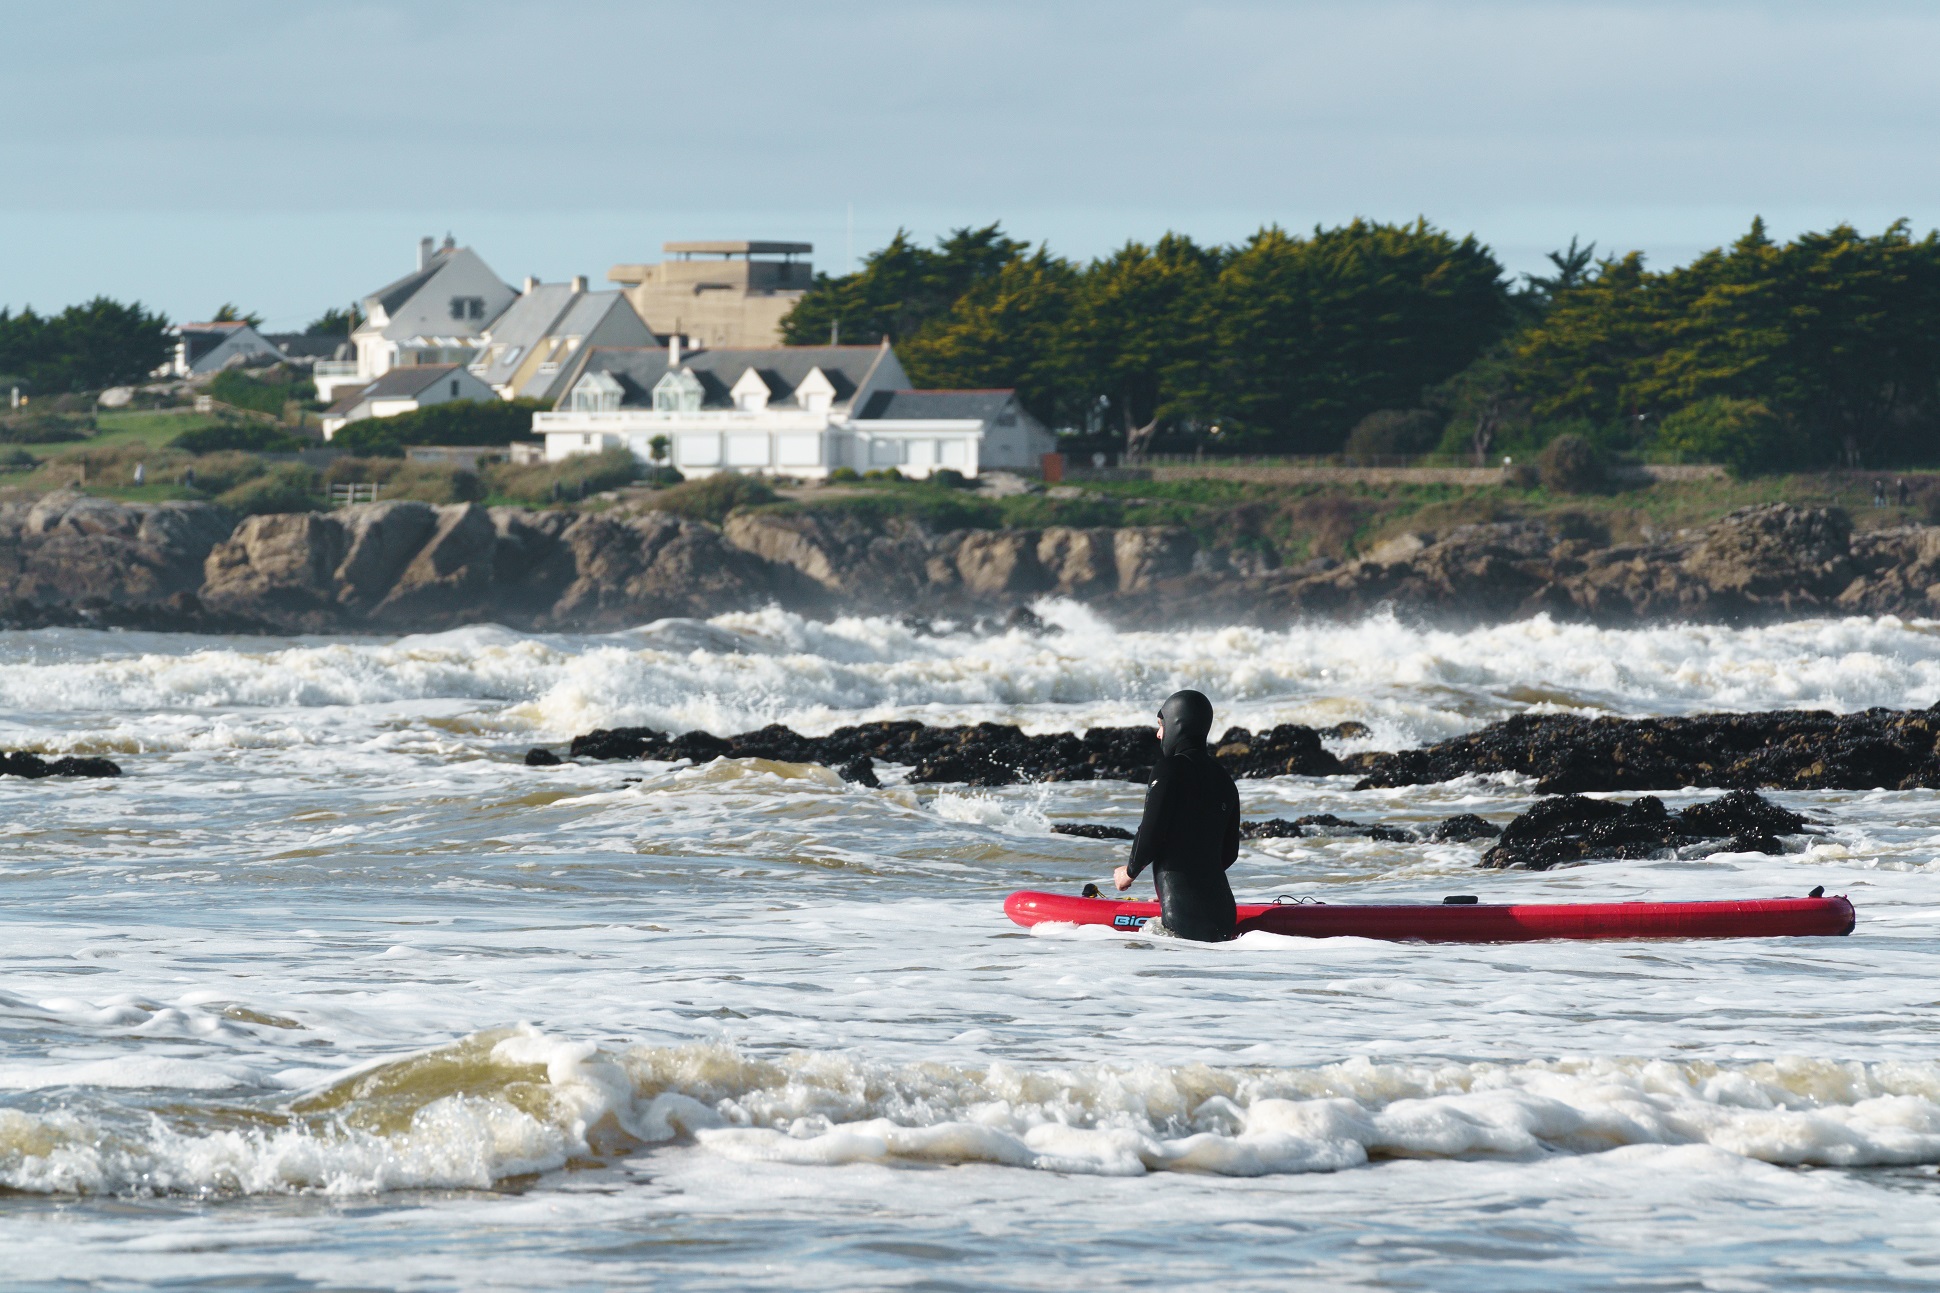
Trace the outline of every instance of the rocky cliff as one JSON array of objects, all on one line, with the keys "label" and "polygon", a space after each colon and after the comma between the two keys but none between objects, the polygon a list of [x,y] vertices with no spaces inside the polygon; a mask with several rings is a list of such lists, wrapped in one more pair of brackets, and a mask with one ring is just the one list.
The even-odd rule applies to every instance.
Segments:
[{"label": "rocky cliff", "polygon": [[1120,623],[1228,622],[1279,625],[1304,616],[1355,617],[1383,607],[1458,622],[1550,615],[1609,624],[1669,619],[1733,622],[1824,614],[1940,614],[1940,526],[1854,533],[1842,512],[1777,505],[1751,509],[1646,544],[1618,545],[1534,521],[1476,525],[1391,539],[1359,559],[1259,572],[1256,560],[1198,545],[1186,529],[1157,527],[934,532],[912,522],[833,513],[736,513],[722,528],[651,511],[588,514],[392,501],[331,512],[250,517],[238,524],[209,504],[124,505],[71,493],[0,504],[0,622],[15,625],[73,623],[312,632],[421,630],[489,620],[527,629],[598,629],[775,604],[816,615],[846,611],[964,615],[1006,611],[1044,593],[1080,598]]}]

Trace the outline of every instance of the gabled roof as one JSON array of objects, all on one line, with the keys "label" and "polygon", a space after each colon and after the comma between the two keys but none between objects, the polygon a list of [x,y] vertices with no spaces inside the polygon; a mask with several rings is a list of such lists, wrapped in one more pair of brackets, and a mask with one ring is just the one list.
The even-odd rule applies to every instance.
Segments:
[{"label": "gabled roof", "polygon": [[569,283],[537,284],[514,300],[489,329],[490,345],[499,349],[497,359],[488,366],[476,370],[481,379],[495,385],[510,380],[518,367],[529,355],[532,348],[552,332],[573,301],[574,291]]},{"label": "gabled roof", "polygon": [[1016,407],[1014,389],[916,390],[872,391],[856,418],[862,420],[973,419],[991,422],[1008,410],[1022,411]]},{"label": "gabled roof", "polygon": [[[430,263],[378,289],[364,298],[365,305],[379,307],[387,314],[394,313],[443,268],[443,252],[433,257]],[[365,314],[371,314],[371,310],[367,308]]]},{"label": "gabled roof", "polygon": [[[835,388],[837,405],[850,399],[885,352],[878,345],[747,348],[697,351],[682,355],[679,367],[693,372],[706,390],[703,408],[728,408],[733,404],[727,393],[747,369],[754,368],[773,394],[770,408],[795,407],[794,391],[811,372],[819,368]],[[668,371],[669,351],[663,347],[621,348],[597,347],[589,353],[583,372],[609,372],[619,379],[626,393],[622,406],[651,406],[651,389]]]},{"label": "gabled roof", "polygon": [[552,330],[555,334],[585,336],[617,305],[624,301],[623,292],[614,290],[581,293],[559,319]]}]

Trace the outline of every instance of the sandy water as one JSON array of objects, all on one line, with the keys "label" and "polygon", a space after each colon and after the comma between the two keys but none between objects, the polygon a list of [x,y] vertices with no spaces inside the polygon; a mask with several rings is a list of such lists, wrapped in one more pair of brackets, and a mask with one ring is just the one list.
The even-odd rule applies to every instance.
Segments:
[{"label": "sandy water", "polygon": [[[1142,788],[1120,783],[1005,788],[851,787],[821,768],[756,761],[523,768],[524,748],[615,722],[734,731],[777,720],[814,732],[861,719],[1005,720],[1042,732],[1141,719],[1176,686],[1203,687],[1235,724],[1368,722],[1376,748],[1421,744],[1530,707],[1633,714],[1940,702],[1940,625],[1883,620],[1606,632],[1539,621],[1456,635],[1379,619],[1352,626],[1119,635],[1068,604],[1045,604],[1046,634],[930,634],[878,619],[820,625],[772,612],[592,637],[532,637],[490,628],[395,640],[206,638],[70,631],[0,634],[0,745],[115,756],[128,771],[118,782],[0,782],[0,1267],[9,1286],[55,1288],[1060,1287],[1188,1280],[1425,1288],[1928,1287],[1940,1255],[1939,806],[1930,792],[1776,796],[1824,824],[1796,853],[1601,863],[1542,875],[1477,873],[1478,847],[1321,838],[1256,841],[1233,871],[1240,897],[1586,899],[1849,893],[1861,911],[1852,939],[1448,948],[1250,936],[1217,949],[1005,922],[1004,893],[1102,879],[1124,846],[1049,835],[1054,819],[1135,823]],[[1533,797],[1512,779],[1355,794],[1345,779],[1242,782],[1248,816],[1320,813],[1414,825],[1466,810],[1505,820]]]}]

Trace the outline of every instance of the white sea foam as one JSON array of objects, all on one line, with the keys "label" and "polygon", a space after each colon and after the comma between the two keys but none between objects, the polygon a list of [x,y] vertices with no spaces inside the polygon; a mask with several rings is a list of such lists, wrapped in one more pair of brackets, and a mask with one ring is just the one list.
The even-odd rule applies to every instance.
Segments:
[{"label": "white sea foam", "polygon": [[945,722],[1003,718],[1037,731],[1145,721],[1154,697],[1188,685],[1212,694],[1227,720],[1251,725],[1360,719],[1375,726],[1374,743],[1392,746],[1438,738],[1531,705],[1633,713],[1802,706],[1849,710],[1875,705],[1922,706],[1940,700],[1940,634],[1932,623],[1883,618],[1807,621],[1748,629],[1678,625],[1622,630],[1532,620],[1461,632],[1425,629],[1382,615],[1351,624],[1314,623],[1282,631],[1242,628],[1149,632],[1117,632],[1077,605],[1050,601],[1040,608],[1057,632],[929,635],[889,619],[850,617],[823,624],[774,610],[589,637],[539,637],[484,627],[400,639],[166,650],[151,636],[129,653],[112,634],[69,635],[61,652],[21,645],[30,635],[0,635],[0,708],[19,716],[0,739],[48,745],[33,716],[146,713],[149,717],[117,720],[128,748],[217,747],[344,739],[350,734],[291,711],[355,708],[363,722],[391,706],[399,719],[465,713],[491,730],[556,738],[593,727],[632,724],[731,731],[782,720],[808,731],[890,716]]},{"label": "white sea foam", "polygon": [[723,1046],[635,1047],[618,1055],[522,1029],[499,1031],[351,1075],[251,1129],[197,1129],[193,1116],[101,1127],[73,1109],[37,1114],[0,1109],[0,1185],[37,1192],[364,1193],[431,1186],[472,1187],[585,1158],[692,1136],[708,1151],[736,1160],[811,1165],[863,1162],[972,1163],[1109,1176],[1173,1170],[1239,1176],[1346,1170],[1379,1158],[1489,1158],[1521,1161],[1642,1146],[1702,1146],[1763,1163],[1846,1166],[1940,1163],[1940,1064],[1791,1060],[1737,1065],[1613,1059],[1512,1064],[1404,1064],[1358,1060],[1307,1069],[1223,1069],[1203,1065],[891,1066],[846,1053],[800,1052],[765,1061]]}]

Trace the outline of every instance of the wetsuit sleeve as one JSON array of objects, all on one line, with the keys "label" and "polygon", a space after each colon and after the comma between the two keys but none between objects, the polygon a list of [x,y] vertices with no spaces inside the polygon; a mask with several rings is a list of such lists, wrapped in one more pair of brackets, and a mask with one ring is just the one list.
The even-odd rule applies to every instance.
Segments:
[{"label": "wetsuit sleeve", "polygon": [[1177,795],[1176,779],[1170,759],[1161,757],[1154,780],[1148,791],[1140,826],[1134,839],[1128,864],[1128,872],[1135,879],[1158,858],[1160,842],[1165,832],[1167,816],[1174,806],[1172,801]]},{"label": "wetsuit sleeve", "polygon": [[1229,869],[1236,859],[1239,851],[1241,814],[1237,792],[1229,780],[1226,799],[1226,820],[1221,853],[1222,867]]}]

